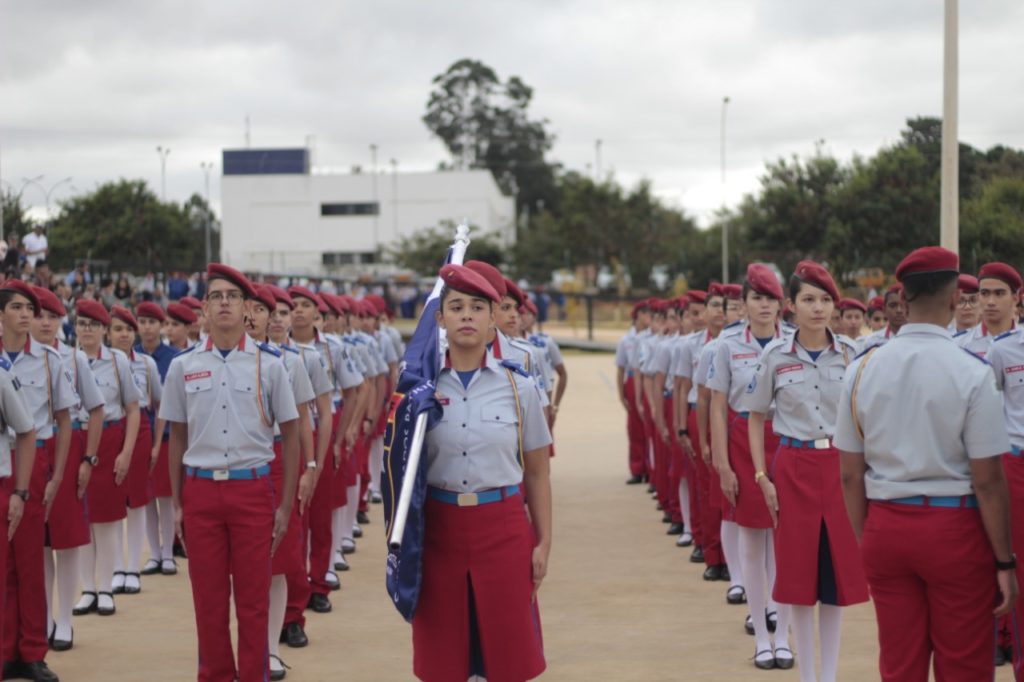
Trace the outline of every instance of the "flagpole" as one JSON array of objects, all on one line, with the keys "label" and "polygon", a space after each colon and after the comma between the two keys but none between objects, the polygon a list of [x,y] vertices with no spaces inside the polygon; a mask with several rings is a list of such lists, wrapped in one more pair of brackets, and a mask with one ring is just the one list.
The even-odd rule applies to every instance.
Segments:
[{"label": "flagpole", "polygon": [[[428,414],[424,412],[417,416],[407,462],[401,486],[399,498],[388,542],[389,548],[393,551],[400,550],[412,497],[414,485],[419,468],[425,438]],[[466,251],[470,243],[468,223],[464,218],[457,227],[451,255],[450,263],[461,265],[464,261]],[[428,300],[438,297],[445,283],[438,276],[433,290]],[[439,330],[439,334],[444,334],[443,330]]]}]

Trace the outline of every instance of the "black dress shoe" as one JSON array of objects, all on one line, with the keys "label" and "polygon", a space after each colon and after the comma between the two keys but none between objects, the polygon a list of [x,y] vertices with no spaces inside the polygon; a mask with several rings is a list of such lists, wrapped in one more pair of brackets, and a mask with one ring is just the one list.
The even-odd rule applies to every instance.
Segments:
[{"label": "black dress shoe", "polygon": [[[756,651],[754,659],[754,663],[757,668],[764,670],[769,670],[775,668],[775,660],[772,650],[768,650]],[[764,657],[763,654],[773,654],[769,657]]]},{"label": "black dress shoe", "polygon": [[120,584],[113,586],[111,590],[113,594],[123,594],[125,590],[124,583],[127,574],[123,571],[114,571],[113,575],[114,575],[116,581],[117,576],[121,576]]},{"label": "black dress shoe", "polygon": [[703,579],[706,581],[716,581],[721,579],[721,569],[720,565],[714,565],[706,568],[703,574]]},{"label": "black dress shoe", "polygon": [[997,667],[1001,667],[1005,665],[1007,661],[1006,657],[1001,647],[997,645],[994,651],[994,665]]},{"label": "black dress shoe", "polygon": [[359,527],[357,526],[353,528],[353,538],[358,539],[363,537],[363,530]]},{"label": "black dress shoe", "polygon": [[626,480],[626,485],[635,485],[640,484],[644,481],[641,475],[635,475]]},{"label": "black dress shoe", "polygon": [[371,523],[367,513],[363,511],[357,511],[357,523],[361,525],[365,525]]},{"label": "black dress shoe", "polygon": [[23,663],[19,661],[8,661],[3,663],[2,670],[2,677],[4,680],[15,679],[19,679],[24,677]]},{"label": "black dress shoe", "polygon": [[[662,519],[662,523],[671,524],[672,522],[671,514],[667,512],[666,511],[663,515]],[[661,505],[659,505],[659,510],[661,509]]]},{"label": "black dress shoe", "polygon": [[22,664],[22,677],[37,682],[59,682],[59,677],[50,669],[44,661],[37,661]]},{"label": "black dress shoe", "polygon": [[773,633],[776,631],[778,614],[774,611],[766,612],[766,625],[769,632]]},{"label": "black dress shoe", "polygon": [[61,652],[71,650],[73,647],[73,628],[72,628],[70,640],[62,640],[51,637],[50,640],[50,649],[57,652]]},{"label": "black dress shoe", "polygon": [[75,616],[80,616],[95,612],[97,609],[98,597],[96,592],[83,592],[83,597],[87,596],[91,596],[91,600],[87,605],[74,607],[71,613]]},{"label": "black dress shoe", "polygon": [[681,535],[684,530],[684,525],[681,523],[672,523],[669,527],[666,532],[667,535]]},{"label": "black dress shoe", "polygon": [[731,581],[731,575],[728,568],[727,564],[720,564],[720,580],[725,581]]},{"label": "black dress shoe", "polygon": [[108,607],[99,606],[99,601],[97,598],[97,604],[96,611],[101,616],[109,616],[114,615],[116,611],[116,607],[113,603],[113,597],[111,593],[107,592],[99,592],[97,596],[105,596],[110,598],[111,605]]},{"label": "black dress shoe", "polygon": [[704,563],[704,554],[701,546],[697,545],[691,554],[689,561],[692,563]]},{"label": "black dress shoe", "polygon": [[302,648],[307,646],[309,642],[302,626],[297,621],[286,625],[282,633],[281,641],[291,648]]},{"label": "black dress shoe", "polygon": [[332,611],[332,606],[330,601],[326,595],[315,593],[313,593],[308,603],[308,607],[315,612],[323,614],[328,613]]},{"label": "black dress shoe", "polygon": [[734,585],[728,589],[726,599],[728,604],[733,605],[738,605],[745,604],[747,600],[744,586]]},{"label": "black dress shoe", "polygon": [[651,485],[648,485],[647,490],[648,493],[653,493],[655,492],[655,488],[653,484],[649,484]]},{"label": "black dress shoe", "polygon": [[146,563],[141,571],[141,575],[153,575],[161,572],[161,562],[158,560],[150,558]]},{"label": "black dress shoe", "polygon": [[178,558],[187,559],[187,554],[184,546],[176,537],[173,547],[173,556]]},{"label": "black dress shoe", "polygon": [[[780,647],[775,649],[775,660],[774,658],[775,667],[780,669],[787,670],[793,668],[795,660],[793,653],[789,648],[784,647]],[[785,655],[781,656],[778,654],[785,651]]]},{"label": "black dress shoe", "polygon": [[744,628],[747,634],[752,636],[755,635],[755,630],[753,624],[752,618],[748,615],[746,618]]}]

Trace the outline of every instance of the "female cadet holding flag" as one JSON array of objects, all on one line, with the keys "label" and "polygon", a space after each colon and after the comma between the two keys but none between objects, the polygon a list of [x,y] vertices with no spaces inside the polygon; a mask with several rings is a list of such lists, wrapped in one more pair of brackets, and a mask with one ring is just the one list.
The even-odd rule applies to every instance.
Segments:
[{"label": "female cadet holding flag", "polygon": [[[789,285],[789,295],[798,328],[795,334],[775,340],[765,348],[745,399],[750,412],[749,445],[755,471],[752,479],[759,485],[775,526],[776,570],[774,597],[780,604],[790,604],[790,618],[801,659],[800,682],[814,682],[814,606],[820,603],[818,613],[821,654],[821,681],[832,682],[836,679],[841,629],[841,607],[867,601],[867,587],[856,539],[846,512],[840,479],[839,454],[831,442],[847,366],[855,355],[855,345],[849,338],[832,334],[827,325],[840,293],[825,267],[810,261],[799,262]],[[766,447],[762,428],[773,401],[775,408],[772,424],[781,444],[774,458],[774,466],[766,466]]]},{"label": "female cadet holding flag", "polygon": [[467,267],[449,264],[439,271],[444,284],[436,323],[447,332],[448,348],[437,375],[436,394],[444,415],[426,437],[427,497],[421,592],[413,621],[414,673],[426,682],[462,680],[478,674],[493,682],[519,682],[537,677],[545,668],[536,594],[546,573],[551,543],[551,496],[547,448],[552,441],[535,384],[520,367],[489,354],[486,345],[494,323],[493,306],[500,298],[488,281]]}]

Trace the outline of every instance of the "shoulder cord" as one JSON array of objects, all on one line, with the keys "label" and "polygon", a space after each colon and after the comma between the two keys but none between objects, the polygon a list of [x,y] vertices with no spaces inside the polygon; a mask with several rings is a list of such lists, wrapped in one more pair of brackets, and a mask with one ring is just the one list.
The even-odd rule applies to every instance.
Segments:
[{"label": "shoulder cord", "polygon": [[851,391],[851,414],[853,422],[859,436],[863,441],[864,435],[862,426],[857,413],[857,393],[864,370],[870,357],[877,348],[870,349],[865,355],[858,369]]},{"label": "shoulder cord", "polygon": [[44,352],[43,357],[46,376],[49,422],[54,423],[54,408],[53,391],[52,376],[49,361],[49,354]]},{"label": "shoulder cord", "polygon": [[261,419],[266,427],[273,428],[273,422],[268,416],[263,399],[261,367],[261,361],[262,351],[258,346],[256,349],[256,386],[257,390],[256,397]]},{"label": "shoulder cord", "polygon": [[520,398],[514,375],[511,369],[505,368],[512,388],[517,414],[517,433],[518,445],[517,460],[521,469],[524,469],[523,434],[522,413]]}]

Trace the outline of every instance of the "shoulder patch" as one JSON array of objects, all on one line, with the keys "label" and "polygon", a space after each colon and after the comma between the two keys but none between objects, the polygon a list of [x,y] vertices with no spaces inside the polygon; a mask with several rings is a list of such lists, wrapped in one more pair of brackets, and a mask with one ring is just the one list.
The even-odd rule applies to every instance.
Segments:
[{"label": "shoulder patch", "polygon": [[529,379],[531,376],[520,364],[508,359],[503,359],[498,363],[503,367],[521,375]]},{"label": "shoulder patch", "polygon": [[281,357],[281,352],[277,349],[273,347],[266,343],[257,343],[259,349],[272,355],[276,357]]},{"label": "shoulder patch", "polygon": [[11,370],[12,366],[11,364],[6,358],[0,357],[0,368],[9,371]]},{"label": "shoulder patch", "polygon": [[991,364],[989,361],[982,357],[965,348],[961,347],[961,351],[962,350],[970,356],[987,366]]}]

